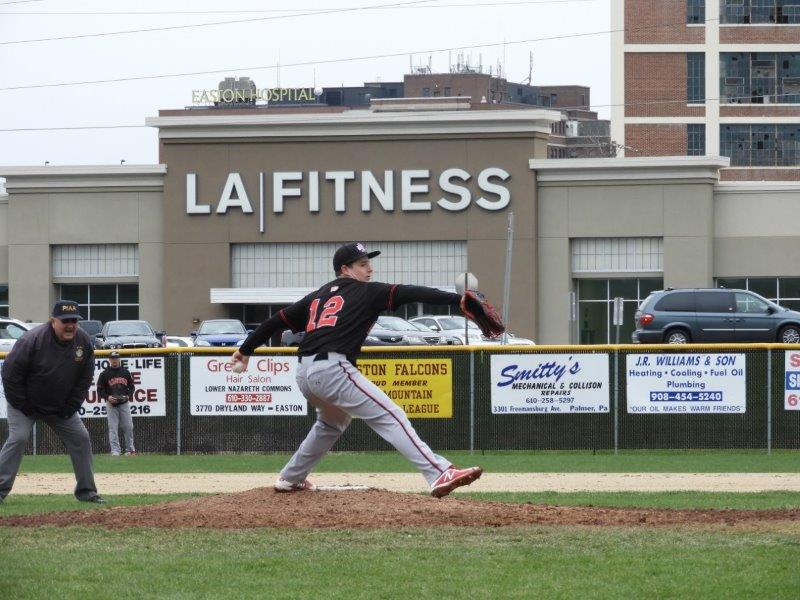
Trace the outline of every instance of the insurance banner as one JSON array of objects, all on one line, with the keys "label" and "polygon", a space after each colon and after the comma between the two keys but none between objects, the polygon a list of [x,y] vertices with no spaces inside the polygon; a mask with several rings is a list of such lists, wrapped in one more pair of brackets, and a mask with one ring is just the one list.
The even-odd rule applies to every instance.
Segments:
[{"label": "insurance banner", "polygon": [[744,354],[725,354],[678,353],[672,354],[629,354],[626,358],[627,413],[667,414],[680,413],[746,413],[746,358]]},{"label": "insurance banner", "polygon": [[222,416],[226,415],[249,416],[279,416],[306,415],[308,411],[307,401],[297,387],[295,379],[298,362],[297,356],[282,356],[270,357],[254,355],[250,359],[247,371],[238,374],[233,371],[228,357],[196,356],[190,358],[190,414],[194,416]]},{"label": "insurance banner", "polygon": [[[132,415],[138,417],[157,417],[166,415],[166,401],[164,367],[164,357],[121,357],[121,364],[131,372],[135,387],[135,391],[130,403]],[[106,402],[98,397],[96,386],[97,380],[100,374],[108,365],[108,357],[95,357],[95,368],[94,379],[84,402],[78,410],[78,414],[83,418],[107,418]],[[4,392],[0,385],[0,418],[7,418],[7,412]],[[0,368],[4,361],[0,360]]]},{"label": "insurance banner", "polygon": [[359,360],[357,367],[361,373],[386,393],[397,405],[401,407],[409,418],[452,418],[453,412],[452,358],[437,358],[435,359],[379,359]]},{"label": "insurance banner", "polygon": [[491,356],[491,402],[492,414],[548,413],[552,414],[605,413],[610,412],[608,354],[503,354]]},{"label": "insurance banner", "polygon": [[785,352],[785,382],[784,405],[785,410],[800,410],[800,351],[794,350]]}]

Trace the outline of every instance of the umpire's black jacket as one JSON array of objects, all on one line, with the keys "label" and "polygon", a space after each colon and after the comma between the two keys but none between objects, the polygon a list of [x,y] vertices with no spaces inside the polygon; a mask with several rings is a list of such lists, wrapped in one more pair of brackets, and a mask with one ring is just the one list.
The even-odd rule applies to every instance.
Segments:
[{"label": "umpire's black jacket", "polygon": [[2,379],[7,403],[30,417],[56,415],[67,418],[76,412],[82,404],[93,381],[94,369],[94,351],[90,336],[78,327],[72,341],[63,344],[58,340],[49,321],[28,332],[16,341],[2,366]]}]

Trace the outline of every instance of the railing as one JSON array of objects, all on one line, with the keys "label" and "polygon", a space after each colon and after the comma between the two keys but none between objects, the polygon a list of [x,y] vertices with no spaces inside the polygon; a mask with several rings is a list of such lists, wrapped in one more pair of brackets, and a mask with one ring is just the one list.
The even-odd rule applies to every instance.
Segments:
[{"label": "railing", "polygon": [[[747,449],[800,448],[800,346],[772,344],[707,345],[518,346],[366,348],[359,360],[359,368],[405,409],[421,437],[437,450],[589,449]],[[141,452],[173,453],[262,452],[295,450],[314,421],[313,409],[305,403],[294,382],[295,349],[260,349],[243,378],[225,369],[231,349],[176,348],[167,350],[123,351],[123,360],[139,381],[133,405],[136,447]],[[92,390],[82,410],[96,453],[109,452],[105,407]],[[361,422],[355,420],[334,449],[348,451],[387,450],[391,447]],[[63,446],[48,427],[38,427],[28,449],[35,453],[63,453]],[[107,364],[106,351],[96,355],[98,373]],[[7,421],[0,417],[0,441],[7,437]]]}]

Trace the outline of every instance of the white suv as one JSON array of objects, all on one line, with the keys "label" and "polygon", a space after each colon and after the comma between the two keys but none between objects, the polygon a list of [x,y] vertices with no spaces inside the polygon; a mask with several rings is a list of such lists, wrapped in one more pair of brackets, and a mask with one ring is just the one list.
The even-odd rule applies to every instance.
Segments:
[{"label": "white suv", "polygon": [[[443,335],[458,339],[461,344],[467,343],[467,333],[469,345],[497,345],[501,343],[501,338],[491,340],[483,337],[480,330],[476,324],[462,316],[454,315],[426,315],[409,319],[413,323],[421,324]],[[507,345],[536,345],[533,341],[526,338],[521,338],[508,333]],[[469,327],[466,332],[464,326]]]},{"label": "white suv", "polygon": [[40,324],[24,322],[16,319],[4,317],[0,317],[0,352],[9,352],[17,340],[25,333]]}]

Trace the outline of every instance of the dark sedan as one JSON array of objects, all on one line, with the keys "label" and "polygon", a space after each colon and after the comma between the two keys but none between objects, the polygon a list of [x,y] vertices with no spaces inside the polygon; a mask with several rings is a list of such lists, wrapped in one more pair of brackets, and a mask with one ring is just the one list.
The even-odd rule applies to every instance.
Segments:
[{"label": "dark sedan", "polygon": [[96,346],[100,349],[147,348],[155,348],[163,346],[160,338],[164,336],[164,332],[155,332],[147,321],[139,320],[121,320],[107,322],[101,331],[96,337]]}]

